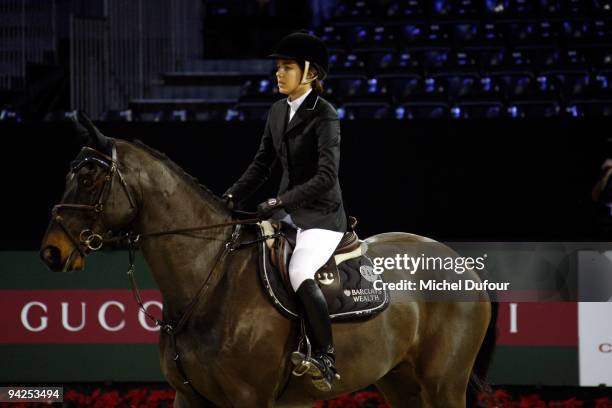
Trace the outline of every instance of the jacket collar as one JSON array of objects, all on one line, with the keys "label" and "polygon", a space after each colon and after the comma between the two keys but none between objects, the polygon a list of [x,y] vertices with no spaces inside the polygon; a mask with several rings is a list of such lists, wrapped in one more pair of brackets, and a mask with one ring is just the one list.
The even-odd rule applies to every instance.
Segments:
[{"label": "jacket collar", "polygon": [[[287,133],[301,123],[307,118],[311,115],[315,108],[318,101],[319,97],[318,93],[313,89],[299,107],[294,116],[285,129],[285,133]],[[290,105],[286,104],[286,108],[288,109]]]},{"label": "jacket collar", "polygon": [[311,89],[307,90],[304,94],[295,100],[291,101],[289,101],[288,97],[286,100],[291,109],[295,109],[297,111],[301,105],[306,99],[313,91],[312,87]]}]

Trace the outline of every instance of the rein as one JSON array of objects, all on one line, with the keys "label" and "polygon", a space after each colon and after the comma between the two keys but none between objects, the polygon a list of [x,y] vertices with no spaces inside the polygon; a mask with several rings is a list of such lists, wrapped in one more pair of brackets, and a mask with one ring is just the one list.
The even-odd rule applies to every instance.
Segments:
[{"label": "rein", "polygon": [[[85,258],[89,253],[98,251],[106,244],[114,242],[125,242],[128,248],[129,265],[127,273],[134,298],[143,314],[170,337],[175,362],[184,384],[189,384],[194,392],[198,393],[188,379],[181,363],[176,342],[176,337],[189,319],[199,301],[208,290],[217,267],[228,254],[234,251],[268,239],[278,237],[280,233],[266,235],[248,242],[238,242],[241,232],[242,225],[251,225],[262,221],[257,218],[250,218],[215,224],[153,232],[145,234],[136,234],[131,231],[119,236],[114,236],[111,231],[104,235],[93,232],[93,224],[102,215],[115,175],[117,175],[129,202],[131,208],[136,208],[136,203],[118,166],[116,148],[113,143],[111,157],[89,147],[84,147],[83,150],[89,150],[105,159],[104,160],[94,157],[86,157],[76,164],[71,166],[71,172],[74,173],[85,164],[91,162],[108,169],[107,173],[95,204],[91,205],[63,203],[55,205],[52,211],[53,221],[57,223],[75,247],[66,260],[63,270],[67,270],[76,252]],[[141,241],[145,239],[167,235],[172,235],[221,228],[230,226],[234,227],[231,235],[216,255],[215,261],[209,271],[206,278],[175,324],[169,320],[157,319],[145,309],[135,277],[135,264],[136,252]],[[69,230],[58,212],[63,209],[68,209],[94,212],[94,218],[91,227],[82,230],[77,239]],[[252,217],[253,213],[235,211]]]}]

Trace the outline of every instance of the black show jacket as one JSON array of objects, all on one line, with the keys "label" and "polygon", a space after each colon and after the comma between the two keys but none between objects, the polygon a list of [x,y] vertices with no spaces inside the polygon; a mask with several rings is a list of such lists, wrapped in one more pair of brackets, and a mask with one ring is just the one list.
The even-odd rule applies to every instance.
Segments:
[{"label": "black show jacket", "polygon": [[269,177],[274,164],[279,160],[282,166],[282,176],[278,196],[284,204],[284,208],[292,217],[295,224],[302,229],[319,228],[343,232],[348,228],[338,177],[340,154],[340,126],[337,113],[332,105],[312,90],[295,113],[291,121],[287,124],[289,108],[286,98],[275,102],[269,111],[263,136],[258,150],[251,164],[240,178],[227,192],[233,194],[236,201],[240,202],[256,191]]}]

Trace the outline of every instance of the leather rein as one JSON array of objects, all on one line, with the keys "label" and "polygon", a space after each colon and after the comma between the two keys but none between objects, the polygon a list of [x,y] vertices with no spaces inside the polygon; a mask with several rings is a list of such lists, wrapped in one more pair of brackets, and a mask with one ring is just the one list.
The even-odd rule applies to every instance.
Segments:
[{"label": "leather rein", "polygon": [[[117,242],[125,242],[128,248],[129,264],[127,273],[134,298],[143,314],[161,328],[170,338],[174,354],[173,359],[176,363],[184,384],[188,384],[197,392],[186,376],[179,358],[175,337],[185,325],[199,301],[211,286],[211,280],[217,267],[228,254],[238,249],[278,236],[279,234],[266,235],[254,240],[246,242],[238,242],[242,225],[259,223],[260,219],[256,218],[251,218],[208,225],[160,231],[144,234],[137,234],[131,231],[121,235],[114,235],[111,230],[105,234],[95,233],[93,225],[102,215],[116,175],[127,198],[131,208],[136,208],[136,203],[121,172],[117,159],[116,145],[112,143],[112,157],[90,147],[83,147],[83,151],[88,151],[100,157],[87,156],[76,163],[72,162],[70,172],[74,175],[83,166],[90,163],[97,165],[107,170],[103,184],[97,196],[96,202],[91,205],[63,203],[54,206],[52,212],[52,221],[58,224],[73,245],[74,249],[66,260],[63,271],[68,269],[73,258],[77,252],[84,257],[90,253],[100,250],[106,243]],[[148,238],[174,234],[185,234],[191,232],[222,228],[229,226],[234,226],[232,234],[218,252],[205,280],[191,301],[175,323],[169,320],[161,320],[156,318],[145,309],[135,278],[135,253],[141,240]],[[60,210],[72,210],[92,212],[94,216],[91,227],[83,229],[77,238],[72,234],[60,214]],[[244,214],[253,215],[253,213],[238,212]]]}]

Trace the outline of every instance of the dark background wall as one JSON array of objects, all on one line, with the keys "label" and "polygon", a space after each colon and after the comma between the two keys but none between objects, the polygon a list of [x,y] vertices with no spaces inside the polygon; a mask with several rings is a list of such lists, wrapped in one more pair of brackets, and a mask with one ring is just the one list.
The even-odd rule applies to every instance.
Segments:
[{"label": "dark background wall", "polygon": [[[599,240],[596,214],[590,200],[590,191],[599,174],[599,167],[606,155],[603,133],[608,126],[606,121],[550,120],[484,121],[342,122],[341,183],[349,213],[359,218],[358,231],[362,237],[386,231],[408,231],[442,240]],[[60,198],[68,165],[79,149],[69,123],[38,123],[20,124],[0,123],[3,146],[2,174],[3,184],[2,212],[4,216],[0,247],[4,249],[36,249],[44,232],[52,207]],[[100,128],[109,136],[128,139],[138,138],[162,151],[215,192],[221,194],[244,170],[256,151],[263,126],[261,122],[210,122],[206,123],[124,123],[100,124]],[[278,168],[274,179],[247,204],[253,209],[258,200],[274,195],[278,178]]]}]

